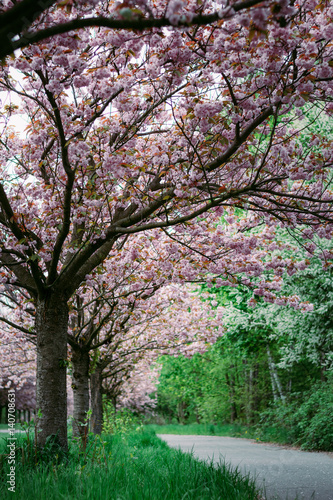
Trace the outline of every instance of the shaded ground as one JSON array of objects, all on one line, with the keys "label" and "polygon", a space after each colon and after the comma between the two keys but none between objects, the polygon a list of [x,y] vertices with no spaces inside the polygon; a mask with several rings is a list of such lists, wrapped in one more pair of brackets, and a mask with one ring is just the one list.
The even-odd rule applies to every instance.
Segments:
[{"label": "shaded ground", "polygon": [[257,443],[252,440],[237,438],[210,436],[194,436],[158,434],[160,438],[167,442],[169,446],[181,449],[186,452],[193,452],[194,456],[200,459],[207,460],[213,459],[218,464],[221,458],[234,467],[238,467],[244,473],[250,473],[260,487],[264,487],[267,500],[277,499],[282,500],[333,500],[333,459],[332,454],[317,452],[306,452],[278,445]]}]

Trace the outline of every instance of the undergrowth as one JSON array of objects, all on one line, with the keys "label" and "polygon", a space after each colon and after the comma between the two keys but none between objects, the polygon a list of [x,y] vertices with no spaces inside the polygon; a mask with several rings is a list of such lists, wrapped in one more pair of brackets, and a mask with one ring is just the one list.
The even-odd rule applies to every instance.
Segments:
[{"label": "undergrowth", "polygon": [[[90,500],[197,500],[254,500],[261,498],[251,478],[244,477],[237,471],[231,470],[223,463],[218,467],[195,460],[192,455],[168,448],[167,444],[157,438],[154,432],[147,430],[141,430],[134,433],[96,436],[89,435],[87,446],[83,449],[79,441],[72,439],[68,453],[59,453],[54,442],[44,452],[37,462],[33,442],[28,443],[25,436],[18,437],[16,459],[16,497],[28,500],[57,500],[61,499]],[[7,477],[8,469],[5,452],[7,443],[4,439],[0,445],[1,457],[0,464],[1,470],[0,493],[1,499],[13,498],[13,494],[8,491]]]}]

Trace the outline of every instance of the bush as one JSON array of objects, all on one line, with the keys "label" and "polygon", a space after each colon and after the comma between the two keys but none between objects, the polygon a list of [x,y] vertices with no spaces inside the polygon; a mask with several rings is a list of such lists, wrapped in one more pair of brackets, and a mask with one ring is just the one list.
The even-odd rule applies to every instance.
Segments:
[{"label": "bush", "polygon": [[331,377],[331,381],[327,383],[320,383],[315,386],[313,390],[309,392],[308,396],[295,414],[295,419],[297,423],[297,429],[302,444],[302,448],[311,450],[312,449],[328,451],[333,450],[333,380]]},{"label": "bush", "polygon": [[312,450],[333,451],[333,374],[331,374],[328,381],[315,384],[310,390],[303,394],[294,395],[294,399],[286,403],[273,404],[270,409],[261,413],[261,419],[260,426],[264,431],[269,426],[275,425],[285,432],[289,442],[296,444],[300,444],[302,449]]},{"label": "bush", "polygon": [[142,419],[126,408],[121,409],[117,411],[116,410],[111,402],[104,397],[103,402],[103,432],[109,434],[127,434],[135,430],[141,430],[143,426],[142,425]]}]

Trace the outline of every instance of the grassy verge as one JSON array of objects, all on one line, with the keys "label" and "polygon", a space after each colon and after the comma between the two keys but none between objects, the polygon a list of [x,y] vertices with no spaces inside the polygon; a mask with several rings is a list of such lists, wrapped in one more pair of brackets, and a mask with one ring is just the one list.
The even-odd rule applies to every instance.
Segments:
[{"label": "grassy verge", "polygon": [[[24,463],[22,463],[22,448],[26,447],[26,439],[22,436],[17,442],[16,477],[16,492],[14,497],[30,500],[58,500],[62,499],[89,500],[200,500],[254,500],[260,498],[252,480],[242,477],[238,471],[231,471],[222,463],[220,468],[195,460],[192,456],[170,448],[151,431],[145,430],[124,437],[105,435],[100,439],[91,437],[85,452],[75,443],[71,444],[68,457],[59,457],[58,462],[56,453],[49,454],[48,460],[39,459],[39,464],[35,466],[33,454],[29,459],[26,448]],[[5,454],[6,442],[0,445],[1,458],[0,463],[1,470],[0,499],[13,498],[13,493],[9,492],[6,477],[8,467]]]},{"label": "grassy verge", "polygon": [[236,424],[215,425],[213,424],[200,424],[194,423],[192,424],[184,424],[186,425],[176,424],[158,425],[152,424],[146,425],[146,428],[151,430],[159,434],[193,435],[210,435],[234,437],[239,437],[253,439],[264,442],[272,442],[282,444],[291,444],[291,440],[286,430],[276,427],[261,429],[257,427],[249,427]]}]

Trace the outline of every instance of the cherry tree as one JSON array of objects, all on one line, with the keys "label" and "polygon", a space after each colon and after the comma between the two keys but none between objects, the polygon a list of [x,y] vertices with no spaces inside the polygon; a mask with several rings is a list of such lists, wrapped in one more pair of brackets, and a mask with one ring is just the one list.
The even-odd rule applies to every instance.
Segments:
[{"label": "cherry tree", "polygon": [[176,356],[182,353],[190,357],[197,352],[204,352],[223,332],[221,309],[213,311],[208,302],[202,302],[197,293],[193,293],[193,289],[172,285],[162,288],[143,304],[134,313],[135,317],[130,320],[119,332],[114,331],[109,342],[100,347],[98,356],[93,357],[94,368],[91,376],[92,426],[93,432],[101,433],[102,415],[102,405],[103,379],[106,383],[107,391],[114,403],[122,390],[122,386],[128,378],[133,378],[137,365],[143,362],[153,364],[162,353]]},{"label": "cherry tree", "polygon": [[[145,306],[146,300],[151,298],[154,293],[172,280],[175,270],[165,272],[159,267],[162,256],[167,259],[167,249],[163,247],[163,243],[159,240],[158,244],[152,245],[149,240],[141,235],[131,239],[130,245],[127,249],[128,242],[124,242],[119,250],[113,253],[103,264],[103,271],[100,267],[86,280],[83,287],[76,293],[71,302],[70,313],[70,329],[68,333],[68,341],[71,347],[71,361],[73,372],[74,408],[74,434],[81,429],[76,424],[83,424],[89,407],[89,371],[91,371],[91,356],[95,359],[98,354],[92,353],[105,345],[112,346],[112,353],[120,347],[125,340],[128,329],[142,319],[143,309],[146,318],[157,313],[150,308],[149,314]],[[174,267],[179,263],[179,259],[173,259]],[[91,377],[94,381],[98,373],[93,373]],[[103,363],[104,369],[109,361],[104,360]],[[94,371],[97,367],[95,362]]]},{"label": "cherry tree", "polygon": [[[185,247],[180,247],[181,253],[177,256],[173,245],[170,249],[170,240],[163,233],[160,237],[151,237],[152,241],[141,235],[132,238],[130,248],[125,251],[126,243],[110,258],[103,263],[103,272],[99,267],[84,283],[79,293],[75,294],[70,302],[68,341],[71,348],[72,387],[74,395],[73,422],[73,435],[79,435],[85,422],[89,406],[89,373],[91,373],[91,398],[93,402],[92,429],[101,433],[102,409],[101,398],[102,380],[108,379],[108,392],[115,397],[122,391],[122,384],[137,371],[136,366],[143,358],[146,363],[149,356],[152,362],[161,351],[174,354],[179,352],[190,353],[205,349],[207,344],[214,342],[221,333],[221,311],[212,310],[209,303],[203,303],[192,289],[167,285],[177,279],[183,281],[184,264],[183,260],[189,252]],[[31,319],[36,314],[29,298],[18,292],[14,293],[7,285],[3,285],[2,295],[11,314],[0,316],[0,320],[35,340],[35,333]],[[192,256],[192,278],[206,279]],[[165,270],[161,264],[167,260],[173,263]]]},{"label": "cherry tree", "polygon": [[138,364],[129,378],[122,384],[121,389],[116,396],[115,407],[124,408],[128,408],[139,413],[148,414],[153,412],[156,405],[156,400],[152,397],[156,391],[158,380],[160,373],[161,367],[157,362],[153,366],[148,362],[144,360]]},{"label": "cherry tree", "polygon": [[[8,398],[7,394],[8,388],[15,389],[16,410],[21,413],[20,418],[29,421],[36,412],[36,338],[34,326],[34,320],[35,312],[34,305],[29,297],[17,290],[12,290],[7,285],[0,287],[0,322],[2,323],[0,333],[0,405],[0,421],[2,416],[2,409],[6,407]],[[73,415],[73,408],[74,404],[70,378],[67,374],[67,416]]]},{"label": "cherry tree", "polygon": [[[199,254],[191,250],[190,239],[186,245],[178,246],[163,233],[139,234],[130,240],[130,248],[126,249],[126,243],[94,273],[85,282],[79,293],[75,294],[70,303],[70,326],[68,334],[68,342],[71,347],[72,388],[74,395],[73,410],[68,413],[73,415],[73,433],[78,436],[85,425],[89,404],[89,372],[91,372],[92,428],[94,432],[101,432],[102,414],[102,380],[107,380],[107,394],[114,400],[119,396],[127,379],[132,378],[132,388],[136,364],[144,357],[146,363],[148,354],[152,361],[168,345],[170,354],[175,352],[175,330],[178,340],[183,328],[180,314],[192,306],[190,302],[184,306],[183,293],[173,286],[172,301],[179,300],[176,313],[177,323],[171,328],[173,312],[168,303],[171,297],[165,296],[166,284],[173,282],[184,282],[184,273],[189,281],[212,280],[217,286],[222,284],[221,278],[214,278],[214,273],[220,275],[224,268],[229,270],[229,277],[225,284],[235,285],[235,275],[242,269],[251,279],[245,279],[253,287],[258,286],[253,277],[261,274],[265,264],[258,265],[267,250],[267,243],[272,237],[272,231],[266,228],[257,235],[244,235],[242,222],[237,218],[235,224],[229,216],[225,229],[228,233],[229,249],[221,253],[221,225],[212,232],[206,222],[197,225],[196,241],[201,250]],[[12,314],[0,317],[3,322],[30,336],[35,333],[31,321],[35,312],[30,299],[17,291],[15,295],[7,285],[3,285],[6,304],[11,304]],[[272,301],[272,290],[280,287],[279,273],[286,265],[290,272],[293,268],[290,263],[280,258],[278,266],[274,266],[274,279],[264,281],[264,295],[266,300]],[[185,331],[190,331],[181,339],[191,344],[192,353],[203,347],[198,342],[193,349],[193,335],[199,328],[199,319],[191,307],[192,320],[186,318]],[[153,334],[149,340],[140,338],[143,332],[142,325],[162,315],[168,327],[161,330],[154,325]],[[214,342],[216,337],[208,330],[220,330],[220,315],[216,324],[212,321],[218,311],[212,312],[208,309],[211,319],[203,328],[207,340]],[[127,333],[140,323],[141,331],[132,337],[132,344]],[[239,258],[239,252],[250,254],[250,259]],[[245,251],[250,243],[258,251]],[[160,299],[151,300],[157,291]],[[98,349],[108,346],[102,355]],[[280,251],[288,245],[279,243]],[[184,352],[190,347],[180,344]],[[259,286],[263,286],[263,281],[261,277]],[[197,300],[197,307],[203,305]],[[246,219],[247,227],[250,221]]]},{"label": "cherry tree", "polygon": [[[39,441],[42,446],[48,436],[58,434],[60,443],[66,448],[66,371],[69,301],[84,282],[125,239],[138,232],[161,228],[178,241],[195,246],[196,231],[202,217],[207,217],[207,224],[239,208],[253,214],[252,220],[270,227],[277,223],[293,227],[306,224],[309,230],[331,237],[332,204],[331,183],[332,150],[329,138],[311,135],[304,148],[297,143],[304,103],[308,103],[329,114],[332,110],[332,7],[321,0],[309,0],[291,5],[286,1],[249,8],[258,2],[237,2],[216,12],[215,3],[204,4],[198,15],[213,15],[212,24],[190,26],[197,6],[190,2],[160,2],[119,9],[116,3],[93,2],[94,16],[106,15],[117,23],[74,32],[67,29],[83,26],[92,2],[67,2],[62,6],[47,1],[37,22],[13,26],[11,43],[19,36],[19,48],[14,59],[9,58],[1,65],[0,84],[2,104],[0,215],[2,282],[28,292],[36,304],[37,364],[37,406],[41,411]],[[82,17],[82,25],[69,25],[50,38],[32,34]],[[166,23],[148,25],[148,20],[167,19],[169,24],[190,24],[186,29],[175,27],[162,28]],[[15,132],[13,121],[27,120],[26,136]],[[14,7],[7,1],[2,15],[12,15]],[[16,8],[33,4],[24,0]],[[228,271],[221,271],[222,284]],[[30,41],[44,40],[30,46]]]},{"label": "cherry tree", "polygon": [[[170,298],[168,284],[175,283],[208,281],[218,287],[224,285],[238,285],[237,275],[243,272],[242,282],[253,288],[257,295],[262,294],[265,300],[270,302],[285,300],[299,308],[299,303],[293,296],[282,298],[278,292],[282,284],[281,275],[284,269],[291,273],[300,262],[291,259],[263,260],[271,250],[274,232],[266,227],[257,234],[244,234],[245,225],[251,227],[249,218],[241,221],[238,217],[234,223],[230,216],[223,229],[221,225],[211,228],[206,220],[197,224],[195,242],[201,252],[194,252],[190,237],[180,246],[174,242],[175,238],[156,231],[139,234],[124,243],[117,254],[112,254],[97,271],[93,273],[71,300],[68,340],[71,350],[71,362],[73,373],[74,409],[74,434],[78,433],[84,424],[89,406],[89,371],[91,380],[93,405],[92,428],[101,430],[101,401],[102,379],[108,378],[109,393],[113,400],[118,393],[125,378],[133,372],[133,362],[146,353],[147,349],[156,353],[168,342],[175,343],[174,335],[178,328],[177,336],[183,328],[181,319],[189,306],[194,322],[186,318],[187,331],[186,342],[193,342],[192,336],[198,329],[203,317],[197,318],[190,303],[184,305],[181,289],[173,287],[174,292]],[[206,302],[206,312],[210,317],[210,323],[206,322],[204,330],[219,329],[221,324],[212,322],[213,318],[220,317],[219,311],[210,311]],[[155,325],[150,339],[142,338],[143,326],[151,322]],[[163,315],[169,328],[158,329],[153,320]],[[142,329],[132,338],[132,346],[127,335],[139,323]],[[169,308],[169,301],[179,300],[177,312]],[[280,252],[290,246],[276,240],[275,244]],[[221,232],[228,233],[228,239],[224,243],[222,252]],[[227,268],[229,275],[224,281],[219,277]],[[177,325],[172,326],[172,317],[178,317]],[[203,309],[203,305],[197,299],[196,307]],[[267,275],[265,280],[261,275],[264,269]],[[270,277],[267,271],[274,269]],[[215,336],[210,340],[215,341]]]},{"label": "cherry tree", "polygon": [[36,350],[29,344],[24,336],[20,334],[9,333],[0,331],[0,345],[1,349],[0,360],[1,371],[0,376],[0,421],[2,416],[2,408],[6,407],[8,400],[8,389],[15,389],[16,411],[20,412],[22,417],[22,412],[28,412],[27,421],[35,410],[36,374],[35,362],[36,354]]}]

